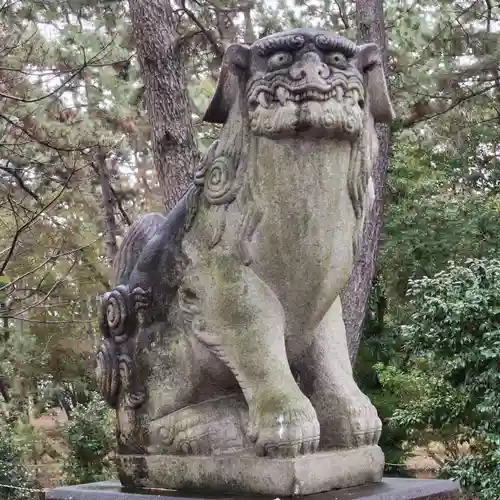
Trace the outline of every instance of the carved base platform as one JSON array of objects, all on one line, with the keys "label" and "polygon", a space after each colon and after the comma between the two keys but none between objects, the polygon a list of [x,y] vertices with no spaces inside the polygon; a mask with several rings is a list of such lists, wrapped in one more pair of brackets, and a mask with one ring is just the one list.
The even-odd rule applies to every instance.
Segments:
[{"label": "carved base platform", "polygon": [[124,486],[149,488],[153,487],[177,490],[213,493],[248,494],[282,496],[305,495],[336,489],[346,488],[363,484],[378,482],[383,478],[384,455],[378,445],[356,449],[322,452],[295,458],[273,459],[239,455],[199,456],[151,455],[147,456],[127,455],[118,457],[118,466],[121,471],[120,478]]},{"label": "carved base platform", "polygon": [[[458,500],[460,496],[459,487],[451,481],[439,480],[407,479],[397,478],[385,478],[379,483],[310,495],[306,500]],[[61,487],[47,492],[46,500],[168,500],[218,500],[215,496],[204,496],[201,490],[193,497],[174,491],[163,491],[155,490],[133,491],[122,488],[119,483],[110,481],[83,485]],[[262,500],[266,497],[244,497],[232,497],[232,500]],[[227,498],[220,495],[220,500],[227,500]],[[270,500],[275,498],[270,496]]]}]

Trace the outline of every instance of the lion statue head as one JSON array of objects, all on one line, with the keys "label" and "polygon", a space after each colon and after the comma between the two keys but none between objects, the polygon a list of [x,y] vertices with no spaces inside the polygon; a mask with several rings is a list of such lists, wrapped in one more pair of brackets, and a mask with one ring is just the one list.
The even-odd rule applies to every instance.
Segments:
[{"label": "lion statue head", "polygon": [[[231,168],[223,176],[232,182],[226,182],[225,196],[220,197],[225,203],[234,199],[242,182],[235,182],[242,176],[249,143],[262,138],[277,141],[293,139],[318,140],[318,148],[323,140],[348,141],[353,147],[349,157],[350,169],[347,181],[349,193],[358,222],[354,246],[358,246],[365,216],[370,207],[374,196],[371,171],[378,154],[378,142],[374,123],[391,123],[394,115],[386,83],[380,50],[376,44],[359,45],[328,31],[313,29],[296,29],[264,37],[251,45],[231,44],[226,51],[215,93],[203,119],[207,122],[224,125],[219,139],[208,156],[205,167],[198,176],[200,185],[206,182],[206,166],[215,158],[231,158]],[[222,177],[218,172],[217,181]]]}]

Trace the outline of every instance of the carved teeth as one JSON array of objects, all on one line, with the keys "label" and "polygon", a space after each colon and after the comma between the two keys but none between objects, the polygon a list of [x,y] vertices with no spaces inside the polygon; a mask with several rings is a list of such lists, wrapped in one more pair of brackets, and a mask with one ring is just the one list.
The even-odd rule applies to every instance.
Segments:
[{"label": "carved teeth", "polygon": [[282,106],[284,106],[286,101],[290,96],[290,92],[286,89],[283,87],[278,87],[276,91],[276,96]]},{"label": "carved teeth", "polygon": [[359,102],[360,98],[360,94],[358,90],[356,89],[352,89],[352,93],[353,103],[355,105]]},{"label": "carved teeth", "polygon": [[261,107],[267,108],[269,107],[264,91],[261,91],[258,95],[258,101]]},{"label": "carved teeth", "polygon": [[338,101],[342,100],[344,96],[344,90],[342,86],[338,86],[336,87],[337,99]]}]

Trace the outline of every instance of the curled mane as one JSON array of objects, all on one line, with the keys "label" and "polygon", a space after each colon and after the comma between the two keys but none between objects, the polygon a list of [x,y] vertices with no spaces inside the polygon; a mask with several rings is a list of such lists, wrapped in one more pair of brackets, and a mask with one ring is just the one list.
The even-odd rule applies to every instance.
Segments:
[{"label": "curled mane", "polygon": [[360,249],[362,238],[364,222],[368,214],[371,209],[374,197],[374,190],[372,176],[372,168],[378,154],[378,142],[373,119],[370,113],[366,111],[364,121],[364,125],[359,139],[353,146],[353,150],[351,156],[348,180],[348,189],[349,195],[356,218],[356,227],[353,244],[354,256],[357,256]]}]

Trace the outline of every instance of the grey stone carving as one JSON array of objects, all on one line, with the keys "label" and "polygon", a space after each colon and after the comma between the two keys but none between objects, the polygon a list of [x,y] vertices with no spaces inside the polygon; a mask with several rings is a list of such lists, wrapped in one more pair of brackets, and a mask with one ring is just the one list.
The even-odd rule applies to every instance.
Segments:
[{"label": "grey stone carving", "polygon": [[[332,33],[311,29],[300,29],[265,37],[248,46],[233,44],[227,49],[215,94],[204,118],[209,122],[223,124],[221,133],[194,174],[192,184],[170,214],[147,214],[133,225],[122,244],[113,267],[115,288],[104,296],[100,327],[105,338],[97,355],[97,374],[102,394],[117,411],[121,479],[124,484],[151,487],[186,487],[275,494],[295,494],[380,480],[384,460],[377,443],[382,429],[376,410],[355,383],[349,359],[339,296],[352,270],[364,219],[374,196],[370,170],[378,152],[374,123],[392,121],[393,115],[377,45],[357,45]],[[307,471],[314,470],[315,458],[338,468],[340,449],[349,450],[349,467],[336,482],[326,480],[324,465],[317,484]],[[259,471],[268,467],[292,481],[285,487],[259,485]],[[227,462],[229,457],[240,465],[214,471],[215,459]]]}]

